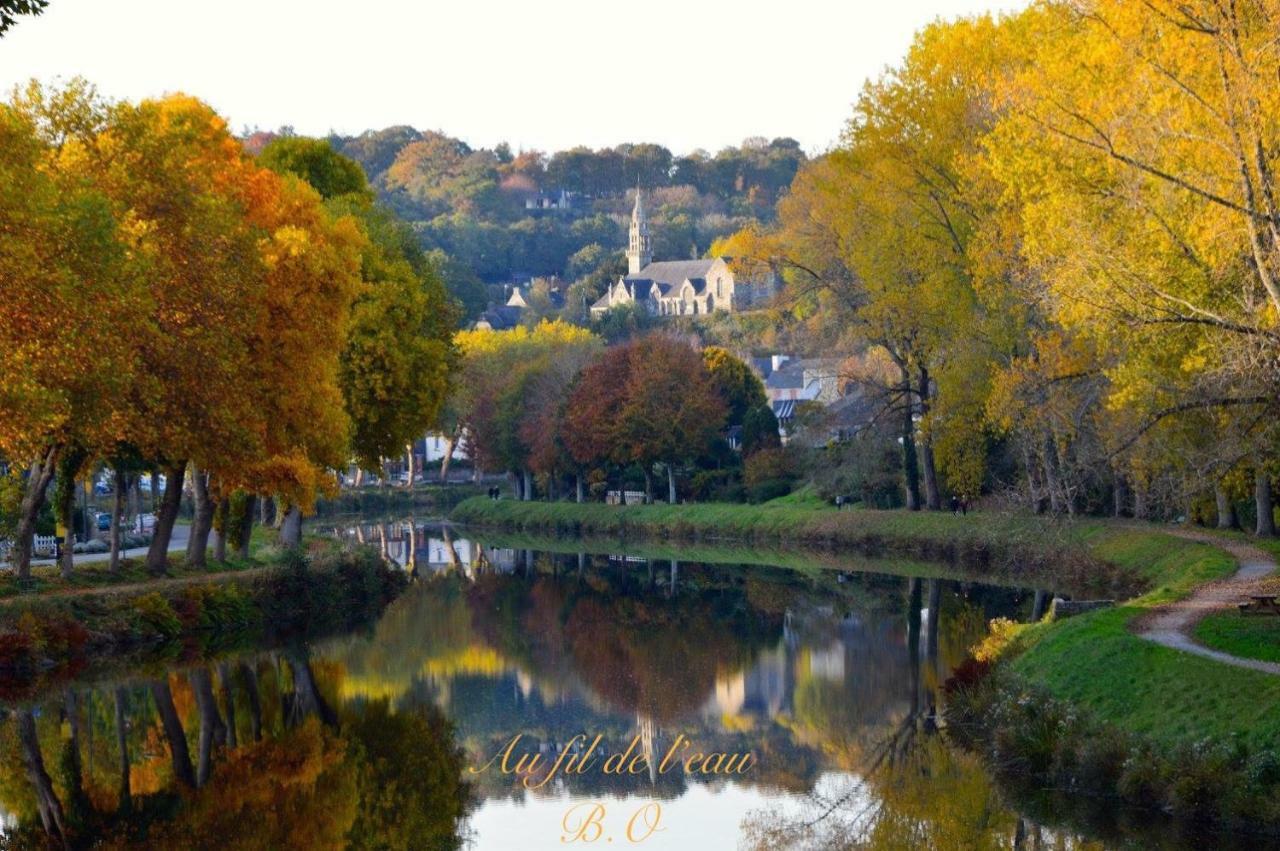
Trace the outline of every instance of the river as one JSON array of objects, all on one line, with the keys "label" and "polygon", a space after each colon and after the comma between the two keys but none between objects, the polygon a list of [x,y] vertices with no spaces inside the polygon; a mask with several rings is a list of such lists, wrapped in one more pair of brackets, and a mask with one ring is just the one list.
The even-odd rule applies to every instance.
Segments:
[{"label": "river", "polygon": [[1027,620],[1047,597],[1035,590],[957,580],[948,566],[714,548],[644,547],[599,542],[538,541],[410,522],[328,522],[330,534],[378,547],[414,580],[367,630],[285,646],[248,648],[197,661],[148,661],[128,676],[100,680],[90,673],[55,693],[8,703],[0,733],[0,806],[11,845],[175,848],[466,848],[520,851],[571,847],[668,849],[885,848],[1178,848],[1196,842],[1150,816],[1000,785],[977,757],[950,743],[941,714],[947,677],[996,616]]}]

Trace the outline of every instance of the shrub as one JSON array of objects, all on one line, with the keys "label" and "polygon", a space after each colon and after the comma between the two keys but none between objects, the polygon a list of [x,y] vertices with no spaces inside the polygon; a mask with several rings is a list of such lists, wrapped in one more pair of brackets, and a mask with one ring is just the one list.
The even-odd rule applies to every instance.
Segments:
[{"label": "shrub", "polygon": [[166,639],[176,638],[182,632],[183,622],[168,600],[160,594],[154,592],[138,597],[132,601],[132,610],[147,631],[160,635]]},{"label": "shrub", "polygon": [[993,662],[1003,654],[1027,625],[1003,617],[994,619],[989,622],[989,634],[971,650],[975,659],[985,662]]}]

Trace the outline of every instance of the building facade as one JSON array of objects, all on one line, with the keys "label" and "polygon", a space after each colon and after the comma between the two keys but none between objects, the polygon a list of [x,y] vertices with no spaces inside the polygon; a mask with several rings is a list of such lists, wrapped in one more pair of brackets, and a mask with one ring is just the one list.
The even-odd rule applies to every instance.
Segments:
[{"label": "building facade", "polygon": [[631,219],[627,252],[628,273],[613,284],[591,307],[592,316],[598,316],[613,308],[639,303],[653,315],[670,316],[707,314],[717,311],[742,311],[761,304],[773,294],[774,280],[772,274],[760,280],[741,279],[725,257],[676,261],[653,261],[651,231],[638,188]]}]

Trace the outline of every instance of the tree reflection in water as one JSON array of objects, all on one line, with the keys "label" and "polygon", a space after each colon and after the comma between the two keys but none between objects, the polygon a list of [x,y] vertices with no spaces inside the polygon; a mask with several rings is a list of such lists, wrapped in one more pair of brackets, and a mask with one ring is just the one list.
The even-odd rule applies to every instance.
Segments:
[{"label": "tree reflection in water", "polygon": [[144,682],[67,692],[63,700],[10,710],[0,730],[0,801],[15,826],[8,831],[7,847],[122,848],[138,844],[161,849],[225,848],[233,838],[235,848],[349,848],[460,849],[471,792],[462,779],[462,758],[448,720],[433,706],[416,706],[393,712],[386,700],[334,706],[335,670],[320,676],[305,650],[296,649],[242,661],[195,667]]},{"label": "tree reflection in water", "polygon": [[[488,802],[611,795],[675,800],[699,785],[713,789],[730,782],[770,804],[745,817],[742,837],[752,848],[1024,848],[1064,836],[1037,830],[1006,805],[977,760],[949,747],[940,726],[940,684],[995,615],[1029,616],[1036,604],[1028,591],[871,573],[814,571],[576,552],[553,554],[521,547],[495,548],[445,533],[438,539],[403,524],[379,524],[351,535],[373,542],[420,577],[369,631],[323,642],[170,670],[154,666],[138,678],[58,693],[37,704],[10,706],[0,724],[0,801],[14,846],[199,848],[240,847],[457,849],[467,841],[469,813]],[[741,778],[583,773],[535,793],[498,771],[468,776],[464,766],[480,764],[516,734],[552,759],[584,731],[620,748],[637,735],[645,752],[656,755],[682,734],[704,751],[754,752],[758,764]]]}]

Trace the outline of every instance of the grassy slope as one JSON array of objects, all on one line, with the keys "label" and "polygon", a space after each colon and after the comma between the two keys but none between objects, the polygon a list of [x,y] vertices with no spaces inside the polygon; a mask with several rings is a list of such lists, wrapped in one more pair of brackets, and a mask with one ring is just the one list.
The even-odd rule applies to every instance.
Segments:
[{"label": "grassy slope", "polygon": [[1235,612],[1225,612],[1208,616],[1199,623],[1195,630],[1195,638],[1204,645],[1243,657],[1275,662],[1280,662],[1280,617],[1243,617]]},{"label": "grassy slope", "polygon": [[[1198,641],[1209,647],[1243,657],[1275,662],[1280,662],[1280,617],[1244,617],[1233,611],[1209,615],[1196,626],[1195,636]],[[1280,539],[1260,540],[1238,533],[1220,533],[1238,537],[1270,553],[1275,560],[1280,561]],[[1280,577],[1272,581],[1272,591],[1280,594]]]},{"label": "grassy slope", "polygon": [[464,501],[449,514],[452,521],[518,531],[647,539],[668,539],[695,543],[728,542],[764,546],[839,548],[921,561],[957,561],[977,567],[992,581],[1013,581],[1026,586],[1051,585],[1079,592],[1117,586],[1117,574],[1088,554],[1083,542],[1105,531],[1104,524],[1089,521],[1069,525],[1013,513],[985,513],[956,517],[947,512],[915,512],[848,509],[838,512],[820,500],[801,494],[758,505],[704,503],[688,505],[613,506],[597,503],[491,501],[482,497]]},{"label": "grassy slope", "polygon": [[1084,547],[1093,557],[1137,578],[1147,592],[1115,608],[1030,628],[1018,643],[1022,653],[1011,662],[1017,674],[1119,726],[1168,742],[1246,736],[1256,745],[1280,746],[1280,678],[1225,665],[1152,644],[1131,634],[1130,621],[1157,605],[1183,597],[1199,584],[1231,574],[1237,565],[1229,555],[1213,547],[1145,529],[1099,521],[1048,525],[1041,517],[977,514],[957,519],[949,514],[849,510],[839,513],[817,501],[802,497],[753,506],[719,504],[621,507],[598,504],[492,502],[482,499],[462,503],[452,516],[466,522],[565,532],[620,534],[634,533],[701,540],[720,538],[756,542],[803,541],[852,544],[864,539],[945,541],[984,545],[1012,540],[1016,550]]},{"label": "grassy slope", "polygon": [[1280,678],[1229,666],[1153,644],[1132,634],[1129,623],[1155,606],[1187,595],[1196,585],[1231,574],[1237,567],[1231,556],[1209,545],[1135,530],[1109,534],[1093,547],[1101,557],[1149,577],[1153,590],[1118,607],[1031,628],[1022,642],[1027,648],[1011,662],[1015,672],[1115,724],[1165,742],[1245,737],[1255,745],[1280,746]]}]

